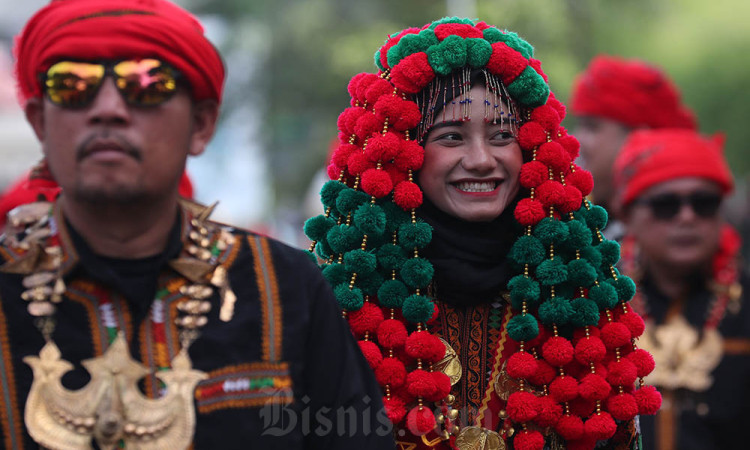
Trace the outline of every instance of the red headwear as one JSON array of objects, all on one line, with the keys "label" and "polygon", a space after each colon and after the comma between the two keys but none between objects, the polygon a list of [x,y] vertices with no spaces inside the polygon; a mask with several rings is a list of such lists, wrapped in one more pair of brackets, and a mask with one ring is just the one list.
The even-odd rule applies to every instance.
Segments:
[{"label": "red headwear", "polygon": [[57,60],[64,58],[87,60],[156,57],[169,63],[182,72],[190,82],[194,100],[210,99],[221,100],[224,77],[224,67],[220,55],[204,35],[202,26],[192,14],[166,0],[53,0],[50,4],[38,11],[30,20],[15,42],[16,74],[18,82],[20,102],[24,105],[29,98],[41,96],[38,74],[44,71]]},{"label": "red headwear", "polygon": [[708,138],[690,130],[669,129],[671,130],[642,130],[631,133],[617,159],[614,168],[615,180],[622,195],[622,204],[626,205],[633,201],[645,190],[659,183],[681,177],[696,177],[705,178],[717,183],[725,194],[733,189],[733,179],[723,154],[723,136]]},{"label": "red headwear", "polygon": [[594,58],[586,71],[579,75],[575,81],[571,103],[573,113],[580,116],[589,115],[606,117],[632,127],[665,128],[678,128],[697,129],[694,115],[681,101],[679,92],[672,82],[659,69],[637,60],[627,60],[611,56],[601,55]]}]

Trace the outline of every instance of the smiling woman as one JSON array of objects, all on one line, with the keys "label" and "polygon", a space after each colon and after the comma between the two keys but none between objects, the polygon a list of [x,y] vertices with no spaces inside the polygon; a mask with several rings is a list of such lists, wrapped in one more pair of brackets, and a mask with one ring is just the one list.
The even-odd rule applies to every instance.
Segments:
[{"label": "smiling woman", "polygon": [[378,73],[356,75],[349,84],[352,105],[339,116],[340,143],[327,170],[331,179],[320,192],[325,214],[310,219],[304,227],[326,278],[332,285],[353,331],[382,388],[389,418],[395,424],[397,441],[404,448],[541,450],[547,448],[592,449],[600,441],[637,448],[636,414],[653,412],[659,407],[660,395],[650,386],[635,390],[635,379],[650,372],[649,355],[634,348],[634,340],[642,331],[642,322],[627,304],[635,289],[631,280],[614,269],[620,247],[601,236],[607,213],[582,198],[592,191],[592,176],[574,164],[579,142],[560,126],[566,108],[551,94],[539,61],[533,58],[533,48],[516,34],[478,22],[453,17],[393,34],[375,55]]}]

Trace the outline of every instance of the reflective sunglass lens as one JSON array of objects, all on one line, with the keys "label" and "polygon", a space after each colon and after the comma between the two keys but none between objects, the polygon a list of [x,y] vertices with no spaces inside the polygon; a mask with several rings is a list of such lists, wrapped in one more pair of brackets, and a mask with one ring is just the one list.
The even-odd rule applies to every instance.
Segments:
[{"label": "reflective sunglass lens", "polygon": [[105,73],[105,67],[98,64],[64,61],[55,64],[48,69],[45,80],[45,91],[52,102],[59,105],[69,107],[79,107],[84,106],[90,101],[100,85]]},{"label": "reflective sunglass lens", "polygon": [[149,106],[159,104],[170,98],[177,89],[176,76],[174,69],[158,60],[152,59],[146,59],[137,61],[123,61],[113,66],[117,81],[117,86],[129,104],[141,106]]}]

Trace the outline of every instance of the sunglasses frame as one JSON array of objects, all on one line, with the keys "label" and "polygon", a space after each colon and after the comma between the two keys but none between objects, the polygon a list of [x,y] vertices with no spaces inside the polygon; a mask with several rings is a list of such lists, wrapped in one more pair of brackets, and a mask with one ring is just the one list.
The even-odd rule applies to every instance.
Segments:
[{"label": "sunglasses frame", "polygon": [[707,219],[716,217],[720,209],[724,197],[719,193],[704,191],[697,191],[686,195],[682,195],[674,193],[668,193],[658,194],[648,197],[637,199],[632,203],[643,205],[649,207],[651,215],[657,220],[666,221],[670,221],[679,215],[683,207],[688,205],[696,216],[700,218]]},{"label": "sunglasses frame", "polygon": [[[117,90],[125,102],[130,106],[142,108],[154,107],[163,104],[174,96],[180,86],[184,86],[185,78],[181,72],[168,63],[158,58],[143,58],[137,59],[106,60],[85,61],[81,60],[72,60],[66,59],[60,60],[49,66],[46,71],[39,74],[42,90],[46,98],[56,105],[68,109],[82,109],[88,107],[94,100],[98,94],[105,79],[110,75],[113,79]],[[127,86],[124,88],[119,87],[118,80],[125,78],[115,73],[115,67],[124,62],[133,62],[138,63],[149,60],[157,61],[160,63],[159,68],[164,68],[171,72],[175,86],[172,90],[165,92],[163,98],[156,102],[150,103],[145,103],[131,100],[128,95]],[[80,103],[73,104],[69,104],[63,101],[56,101],[49,92],[50,87],[47,85],[50,69],[61,63],[76,63],[103,66],[104,72],[95,88],[91,91],[90,96]]]}]

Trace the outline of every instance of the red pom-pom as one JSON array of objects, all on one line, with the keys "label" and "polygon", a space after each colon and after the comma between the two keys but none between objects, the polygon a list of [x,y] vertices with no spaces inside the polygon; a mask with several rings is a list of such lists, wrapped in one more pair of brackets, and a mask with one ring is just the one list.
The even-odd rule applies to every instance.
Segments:
[{"label": "red pom-pom", "polygon": [[530,162],[523,164],[520,171],[520,175],[519,179],[522,186],[527,189],[534,188],[538,186],[549,179],[549,172],[547,166],[538,161],[530,161]]},{"label": "red pom-pom", "polygon": [[536,337],[528,341],[526,346],[527,350],[540,346],[550,338],[552,334],[550,330],[540,322],[537,319],[537,323],[539,331]]},{"label": "red pom-pom", "polygon": [[337,123],[338,129],[348,137],[355,134],[355,127],[358,120],[361,117],[366,113],[366,110],[360,107],[348,107],[339,115]]},{"label": "red pom-pom", "polygon": [[339,166],[346,166],[349,158],[352,153],[360,153],[361,149],[357,146],[352,144],[344,143],[338,146],[334,151],[331,156],[331,162]]},{"label": "red pom-pom", "polygon": [[544,438],[539,431],[526,429],[515,434],[513,440],[513,448],[516,450],[542,450],[544,447]]},{"label": "red pom-pom", "polygon": [[535,419],[535,423],[542,427],[554,426],[563,414],[562,406],[549,396],[538,397],[538,404],[539,414]]},{"label": "red pom-pom", "polygon": [[506,409],[510,418],[516,422],[528,422],[533,420],[539,413],[537,397],[532,393],[524,391],[519,391],[511,394],[508,399]]},{"label": "red pom-pom", "polygon": [[564,197],[562,202],[558,205],[561,212],[565,214],[576,211],[581,207],[583,200],[583,196],[581,192],[575,187],[571,185],[565,185],[564,188]]},{"label": "red pom-pom", "polygon": [[380,350],[376,344],[371,341],[360,340],[358,343],[361,351],[368,362],[370,366],[373,370],[382,362],[383,358],[382,354]]},{"label": "red pom-pom", "polygon": [[492,53],[486,66],[493,74],[498,75],[506,86],[512,83],[528,65],[528,60],[521,55],[518,51],[512,49],[506,44],[502,42],[497,42],[492,44]]},{"label": "red pom-pom", "polygon": [[378,382],[382,387],[389,386],[394,389],[403,385],[407,376],[405,367],[403,362],[396,358],[384,358],[375,370],[375,375]]},{"label": "red pom-pom", "polygon": [[390,161],[399,152],[401,144],[401,138],[396,134],[392,132],[388,132],[384,134],[378,133],[369,138],[364,151],[366,155],[370,160],[375,162],[382,161]]},{"label": "red pom-pom", "polygon": [[592,362],[597,362],[602,360],[606,354],[606,349],[602,341],[597,337],[590,337],[579,340],[575,347],[575,354],[576,360],[582,364],[587,365]]},{"label": "red pom-pom", "polygon": [[397,185],[394,190],[394,202],[405,211],[410,210],[419,206],[422,204],[422,192],[417,184],[405,180]]},{"label": "red pom-pom", "polygon": [[579,156],[580,146],[579,142],[573,135],[567,135],[556,138],[554,141],[560,144],[570,156],[571,160],[575,160]]},{"label": "red pom-pom", "polygon": [[557,370],[547,362],[542,359],[536,359],[536,366],[535,370],[531,375],[527,377],[528,381],[535,385],[540,386],[549,384],[554,379],[557,374]]},{"label": "red pom-pom", "polygon": [[423,406],[418,406],[413,408],[408,412],[406,420],[406,426],[411,433],[416,436],[421,436],[433,430],[436,425],[436,420],[434,414],[430,409]]},{"label": "red pom-pom", "polygon": [[381,98],[385,96],[392,97],[392,93],[394,89],[392,85],[388,81],[383,78],[378,77],[378,79],[371,84],[365,91],[365,99],[368,105],[373,105]]},{"label": "red pom-pom", "polygon": [[483,32],[468,24],[454,23],[445,23],[436,26],[434,29],[435,34],[440,41],[451,35],[456,35],[465,38],[483,38]]},{"label": "red pom-pom", "polygon": [[635,392],[634,396],[638,405],[639,414],[646,415],[653,415],[658,411],[662,403],[662,395],[652,386],[643,386]]},{"label": "red pom-pom", "polygon": [[567,441],[576,440],[583,436],[584,428],[583,421],[579,416],[571,415],[563,415],[555,425],[554,428],[557,433]]},{"label": "red pom-pom", "polygon": [[326,169],[326,173],[329,179],[333,179],[334,180],[338,179],[341,174],[342,170],[345,170],[344,167],[338,165],[333,163],[332,163],[328,165]]},{"label": "red pom-pom", "polygon": [[379,60],[382,67],[386,68],[390,67],[387,62],[387,54],[388,50],[399,42],[401,38],[409,34],[414,34],[418,33],[422,30],[416,27],[412,27],[403,30],[396,35],[387,40],[385,44],[380,48],[379,53]]},{"label": "red pom-pom", "polygon": [[547,131],[552,134],[555,133],[561,121],[560,117],[556,110],[548,104],[545,104],[534,109],[531,114],[531,120],[538,123]]},{"label": "red pom-pom", "polygon": [[616,431],[617,426],[613,418],[606,412],[600,412],[602,413],[591,416],[584,424],[584,429],[587,436],[593,439],[600,440],[608,439],[612,437]]},{"label": "red pom-pom", "polygon": [[563,366],[569,363],[574,358],[574,348],[569,340],[560,336],[555,336],[546,341],[542,347],[542,355],[544,359],[554,366]]},{"label": "red pom-pom", "polygon": [[399,348],[405,345],[408,336],[408,332],[402,322],[394,319],[389,319],[382,322],[377,329],[377,339],[379,344],[386,349]]},{"label": "red pom-pom", "polygon": [[425,86],[434,79],[435,74],[428,61],[427,53],[422,52],[418,52],[403,58],[391,71],[391,82],[399,89],[409,94],[414,94],[418,92]]},{"label": "red pom-pom", "polygon": [[365,333],[375,333],[379,325],[383,322],[384,318],[382,310],[376,305],[370,302],[365,302],[359,310],[350,312],[347,315],[350,327],[355,335],[359,337],[365,335]]},{"label": "red pom-pom", "polygon": [[578,382],[573,376],[558,376],[549,384],[549,393],[560,403],[572,400],[578,396]]},{"label": "red pom-pom", "polygon": [[611,384],[615,386],[619,385],[626,386],[633,384],[637,378],[637,368],[629,359],[622,359],[619,361],[613,361],[608,366],[608,370],[607,381]]},{"label": "red pom-pom", "polygon": [[564,187],[559,181],[547,180],[537,187],[536,192],[536,198],[547,208],[559,205],[565,200],[565,191]]},{"label": "red pom-pom", "polygon": [[638,406],[635,398],[632,394],[622,393],[610,397],[607,399],[606,404],[607,409],[614,419],[624,421],[632,420],[638,413]]},{"label": "red pom-pom", "polygon": [[404,171],[420,169],[424,160],[424,149],[415,141],[402,141],[401,150],[394,158],[394,164]]},{"label": "red pom-pom", "polygon": [[356,135],[360,138],[364,138],[374,133],[378,133],[382,131],[384,124],[383,120],[381,120],[372,113],[366,113],[357,119],[354,129]]},{"label": "red pom-pom", "polygon": [[523,198],[518,203],[514,211],[514,216],[521,226],[531,226],[535,225],[543,219],[546,215],[544,206],[540,201],[527,198]]},{"label": "red pom-pom", "polygon": [[624,324],[617,322],[610,322],[601,327],[601,338],[605,346],[609,349],[614,349],[626,345],[630,343],[631,335],[630,331]]},{"label": "red pom-pom", "polygon": [[590,400],[603,400],[608,396],[611,391],[611,385],[599,374],[590,373],[583,378],[580,383],[579,390],[580,395],[583,399]]},{"label": "red pom-pom", "polygon": [[[553,108],[557,113],[561,121],[565,118],[566,112],[566,108],[556,97],[551,91],[548,98],[546,104]],[[564,129],[561,131],[566,132]]]},{"label": "red pom-pom", "polygon": [[366,171],[370,169],[374,169],[376,164],[369,160],[363,153],[359,152],[354,152],[350,154],[347,163],[348,172],[354,175],[359,175]]},{"label": "red pom-pom", "polygon": [[519,130],[517,139],[520,146],[526,151],[530,151],[547,141],[547,134],[544,129],[540,124],[533,122],[528,122],[521,126]]},{"label": "red pom-pom", "polygon": [[633,312],[629,312],[619,316],[617,320],[625,325],[629,329],[631,334],[631,338],[636,338],[640,337],[643,333],[645,329],[645,324],[643,319],[637,313]]},{"label": "red pom-pom", "polygon": [[526,379],[534,374],[537,368],[537,360],[533,355],[527,352],[516,352],[508,359],[506,371],[511,377],[519,379]]},{"label": "red pom-pom", "polygon": [[655,362],[653,356],[647,351],[643,349],[637,349],[625,357],[635,365],[637,372],[637,377],[645,377],[653,371],[655,367]]},{"label": "red pom-pom", "polygon": [[350,80],[347,86],[347,91],[351,97],[355,97],[359,85],[361,80],[366,77],[373,75],[369,73],[363,72],[364,73],[359,73],[353,76]]},{"label": "red pom-pom", "polygon": [[583,196],[589,195],[592,191],[594,182],[591,173],[579,167],[576,167],[575,171],[567,175],[566,179],[566,183],[571,185],[575,187],[580,191]]},{"label": "red pom-pom", "polygon": [[437,387],[431,373],[421,369],[417,369],[407,374],[406,387],[409,394],[415,397],[430,397],[434,395],[437,389]]},{"label": "red pom-pom", "polygon": [[541,61],[533,58],[529,58],[529,65],[540,75],[541,75],[545,82],[549,82],[547,76],[543,71],[541,67]]},{"label": "red pom-pom", "polygon": [[431,372],[431,376],[433,377],[433,381],[435,388],[435,393],[431,396],[425,396],[425,400],[432,402],[437,402],[443,399],[449,395],[451,390],[451,381],[449,377],[445,374],[441,372]]},{"label": "red pom-pom", "polygon": [[368,194],[377,198],[381,198],[389,194],[393,188],[389,174],[383,170],[377,169],[368,169],[361,175],[361,184],[362,190]]},{"label": "red pom-pom", "polygon": [[381,78],[375,74],[371,73],[365,73],[358,81],[358,83],[353,87],[354,93],[353,98],[361,104],[367,103],[366,102],[365,94],[369,88],[378,82]]},{"label": "red pom-pom", "polygon": [[568,403],[571,414],[581,417],[589,417],[595,410],[596,406],[596,402],[592,400],[588,400],[580,397],[577,397]]},{"label": "red pom-pom", "polygon": [[391,179],[392,185],[396,186],[400,183],[408,179],[408,174],[393,164],[391,163],[384,163],[382,166],[382,170],[386,171]]},{"label": "red pom-pom", "polygon": [[426,362],[431,363],[435,363],[441,360],[445,355],[446,349],[440,338],[426,331],[414,331],[407,339],[405,345],[405,350],[408,355],[415,359],[421,359]]},{"label": "red pom-pom", "polygon": [[566,441],[566,450],[594,450],[597,443],[596,439],[585,438],[572,441]]},{"label": "red pom-pom", "polygon": [[415,128],[421,119],[421,114],[419,108],[415,102],[407,100],[397,96],[392,95],[382,97],[374,104],[374,111],[377,116],[382,119],[388,118],[388,123],[389,127],[397,131],[405,131]]},{"label": "red pom-pom", "polygon": [[391,422],[394,424],[396,424],[400,422],[406,414],[406,409],[404,401],[398,397],[392,396],[389,398],[383,397],[383,401],[385,408],[386,414]]},{"label": "red pom-pom", "polygon": [[547,142],[540,145],[537,151],[536,159],[554,170],[555,173],[564,172],[568,170],[572,161],[570,157],[560,144],[553,141],[551,142]]}]

